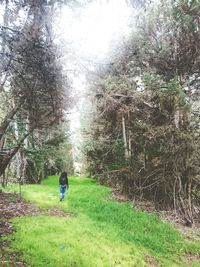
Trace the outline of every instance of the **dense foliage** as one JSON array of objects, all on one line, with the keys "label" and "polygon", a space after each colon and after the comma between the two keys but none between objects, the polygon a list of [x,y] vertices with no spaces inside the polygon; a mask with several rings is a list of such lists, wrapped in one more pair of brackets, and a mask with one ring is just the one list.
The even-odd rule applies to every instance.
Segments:
[{"label": "dense foliage", "polygon": [[183,216],[190,226],[193,222],[195,214],[194,204],[198,204],[199,200],[197,191],[199,190],[199,128],[198,111],[194,111],[194,106],[198,105],[200,58],[200,40],[199,5],[198,1],[178,0],[146,4],[144,9],[140,9],[138,18],[133,27],[131,40],[124,46],[106,70],[101,71],[101,78],[97,79],[94,85],[97,101],[96,112],[85,142],[85,153],[90,173],[105,183],[117,186],[130,197],[140,196],[154,201],[157,208],[164,207],[172,207]]}]

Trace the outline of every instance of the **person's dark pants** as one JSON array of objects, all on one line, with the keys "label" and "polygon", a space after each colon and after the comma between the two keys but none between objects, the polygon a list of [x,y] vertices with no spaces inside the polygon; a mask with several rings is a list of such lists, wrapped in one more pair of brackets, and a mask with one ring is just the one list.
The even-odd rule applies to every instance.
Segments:
[{"label": "person's dark pants", "polygon": [[66,189],[66,185],[60,185],[60,199],[64,200],[65,193]]}]

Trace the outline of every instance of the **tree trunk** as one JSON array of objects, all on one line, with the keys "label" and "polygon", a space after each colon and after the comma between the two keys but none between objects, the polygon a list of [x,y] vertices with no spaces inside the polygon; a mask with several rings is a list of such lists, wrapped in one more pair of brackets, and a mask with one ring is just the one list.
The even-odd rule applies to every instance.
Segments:
[{"label": "tree trunk", "polygon": [[131,136],[130,121],[130,112],[128,112],[128,121],[129,125],[128,136],[128,157],[130,158],[132,153],[131,148],[132,150],[131,143]]},{"label": "tree trunk", "polygon": [[180,111],[178,109],[174,114],[174,123],[176,128],[179,128],[180,115]]},{"label": "tree trunk", "polygon": [[24,141],[28,136],[31,132],[28,132],[28,133],[24,135],[24,136],[20,141],[13,151],[7,155],[7,156],[3,158],[2,162],[0,164],[0,176],[4,173],[7,167],[12,159],[16,154],[20,148]]},{"label": "tree trunk", "polygon": [[125,152],[125,158],[128,159],[129,155],[127,144],[126,129],[125,123],[125,119],[123,115],[122,117],[122,127],[123,137]]},{"label": "tree trunk", "polygon": [[21,188],[22,183],[23,185],[23,179],[26,167],[26,160],[24,152],[20,152],[20,170],[18,180],[19,186],[20,200],[22,196]]},{"label": "tree trunk", "polygon": [[21,100],[19,104],[14,107],[7,115],[4,119],[0,126],[0,141],[1,141],[10,123],[14,116],[17,112],[24,102],[24,100]]}]

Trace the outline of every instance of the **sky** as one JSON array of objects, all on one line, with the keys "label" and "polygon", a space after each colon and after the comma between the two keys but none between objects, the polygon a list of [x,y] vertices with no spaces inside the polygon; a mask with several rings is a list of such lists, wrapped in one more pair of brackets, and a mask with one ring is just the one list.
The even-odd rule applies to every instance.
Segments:
[{"label": "sky", "polygon": [[128,21],[130,14],[130,9],[127,5],[126,0],[94,0],[78,13],[73,12],[70,8],[67,7],[63,8],[62,14],[60,22],[60,27],[64,33],[66,42],[70,41],[69,39],[78,44],[77,48],[80,54],[84,55],[85,57],[89,57],[93,56],[97,59],[104,59],[109,49],[109,46],[113,38],[119,37],[123,35],[129,31],[128,25]]}]

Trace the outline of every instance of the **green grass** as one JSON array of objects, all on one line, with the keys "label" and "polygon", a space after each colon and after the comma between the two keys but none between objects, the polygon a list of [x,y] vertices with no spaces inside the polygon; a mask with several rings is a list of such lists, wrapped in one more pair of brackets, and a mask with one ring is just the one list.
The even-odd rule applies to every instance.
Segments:
[{"label": "green grass", "polygon": [[[65,202],[59,202],[58,185],[58,177],[51,176],[40,185],[24,185],[22,189],[24,198],[35,203],[38,207],[45,208],[57,207],[62,210],[72,212],[77,215],[72,217],[39,216],[16,218],[13,221],[16,227],[15,240],[12,244],[13,249],[22,252],[24,259],[28,262],[28,266],[32,266],[37,267],[41,266],[64,267],[72,266],[85,267],[138,266],[149,266],[145,261],[146,254],[153,257],[163,266],[189,266],[181,261],[183,254],[190,251],[200,251],[200,243],[190,243],[183,238],[178,231],[168,224],[161,221],[157,215],[149,214],[145,212],[138,212],[127,203],[118,203],[111,199],[110,189],[99,185],[89,178],[69,178],[70,188]],[[200,266],[200,263],[194,262],[192,266]],[[16,186],[11,186],[9,190],[14,190]]]}]

